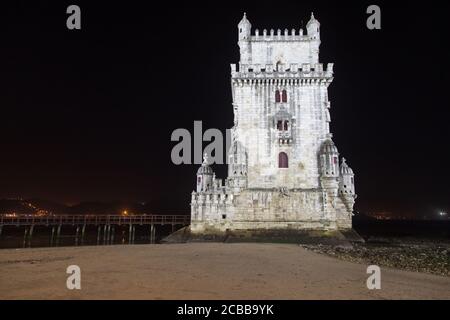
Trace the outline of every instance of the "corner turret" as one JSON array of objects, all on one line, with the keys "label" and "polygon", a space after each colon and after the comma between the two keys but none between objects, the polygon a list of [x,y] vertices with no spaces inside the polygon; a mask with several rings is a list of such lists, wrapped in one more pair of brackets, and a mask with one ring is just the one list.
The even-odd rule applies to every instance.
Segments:
[{"label": "corner turret", "polygon": [[320,39],[320,24],[318,20],[316,20],[313,13],[311,13],[311,17],[307,24],[306,29],[307,27],[307,34],[313,39],[321,40]]},{"label": "corner turret", "polygon": [[244,64],[250,64],[251,62],[251,24],[247,18],[245,12],[244,15],[241,21],[239,22],[238,27],[238,39],[239,39],[238,43],[240,50],[240,62]]},{"label": "corner turret", "polygon": [[339,178],[339,159],[338,161],[339,154],[337,148],[334,143],[331,139],[328,139],[323,142],[320,152],[319,156],[320,162],[320,176],[322,187],[326,189],[333,195],[337,195]]},{"label": "corner turret", "polygon": [[205,152],[203,162],[200,168],[198,169],[197,174],[197,189],[196,187],[197,192],[206,192],[214,187],[213,184],[213,179],[214,173],[211,167],[210,166],[209,167],[207,154]]},{"label": "corner turret", "polygon": [[340,197],[341,197],[349,212],[353,212],[353,208],[355,201],[356,197],[355,193],[354,176],[353,170],[347,165],[346,161],[343,157],[340,169],[339,186],[339,190],[338,192]]}]

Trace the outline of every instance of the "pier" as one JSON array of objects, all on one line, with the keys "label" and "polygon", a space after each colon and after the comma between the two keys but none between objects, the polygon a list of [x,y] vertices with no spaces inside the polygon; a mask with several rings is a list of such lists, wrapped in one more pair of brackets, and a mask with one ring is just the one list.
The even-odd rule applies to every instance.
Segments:
[{"label": "pier", "polygon": [[76,244],[83,244],[87,226],[93,226],[97,228],[97,244],[114,244],[115,228],[126,226],[128,237],[128,243],[133,244],[135,240],[136,230],[136,226],[141,226],[148,227],[148,233],[151,244],[156,243],[156,226],[161,226],[170,225],[173,233],[177,227],[183,227],[190,224],[190,215],[132,215],[128,216],[118,215],[54,215],[42,216],[20,215],[15,216],[5,215],[0,215],[0,237],[5,226],[9,226],[24,227],[24,246],[31,242],[34,230],[37,226],[51,227],[51,232],[50,245],[54,244],[58,245],[63,226],[70,226],[75,229],[75,238]]}]

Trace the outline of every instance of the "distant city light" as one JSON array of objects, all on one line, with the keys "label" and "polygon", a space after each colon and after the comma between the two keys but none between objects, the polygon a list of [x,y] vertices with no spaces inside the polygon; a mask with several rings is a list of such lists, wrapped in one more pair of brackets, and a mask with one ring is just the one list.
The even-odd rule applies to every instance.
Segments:
[{"label": "distant city light", "polygon": [[446,216],[448,214],[446,212],[442,211],[438,213],[440,214],[438,215],[442,216]]}]

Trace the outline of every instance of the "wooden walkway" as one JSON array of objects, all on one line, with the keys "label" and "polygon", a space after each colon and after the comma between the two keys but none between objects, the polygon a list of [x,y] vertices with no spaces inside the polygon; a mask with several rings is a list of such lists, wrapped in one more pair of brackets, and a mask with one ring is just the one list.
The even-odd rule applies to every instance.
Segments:
[{"label": "wooden walkway", "polygon": [[8,226],[25,227],[24,234],[24,243],[30,243],[33,235],[34,227],[39,226],[52,227],[51,236],[51,244],[55,237],[57,242],[61,235],[61,228],[64,226],[72,226],[76,227],[76,232],[75,236],[77,243],[79,238],[83,241],[87,226],[97,226],[97,243],[100,243],[102,239],[105,244],[114,242],[115,226],[129,226],[128,237],[129,235],[128,243],[134,243],[136,230],[136,226],[149,226],[150,243],[155,243],[156,239],[156,226],[170,225],[173,233],[176,226],[187,226],[190,222],[190,215],[132,215],[128,216],[116,215],[55,215],[43,216],[21,215],[14,216],[0,215],[0,237],[2,233],[3,227]]},{"label": "wooden walkway", "polygon": [[46,226],[73,225],[71,226],[80,225],[156,225],[188,225],[190,222],[190,215],[134,215],[130,216],[114,215],[62,215],[40,216],[32,216],[26,215],[12,216],[0,215],[0,226],[10,225],[17,226],[22,226],[41,225]]}]

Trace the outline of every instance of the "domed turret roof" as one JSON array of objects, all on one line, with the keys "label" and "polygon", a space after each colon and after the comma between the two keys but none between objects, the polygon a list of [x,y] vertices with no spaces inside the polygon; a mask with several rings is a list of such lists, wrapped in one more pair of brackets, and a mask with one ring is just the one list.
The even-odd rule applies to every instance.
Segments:
[{"label": "domed turret roof", "polygon": [[239,27],[246,26],[251,26],[251,24],[247,18],[246,15],[245,11],[244,14],[244,15],[242,19],[239,23],[238,25]]},{"label": "domed turret roof", "polygon": [[318,25],[319,27],[320,25],[320,24],[318,20],[316,20],[313,13],[311,13],[311,17],[307,24],[307,27],[314,23]]},{"label": "domed turret roof", "polygon": [[347,164],[345,158],[342,158],[342,162],[340,168],[340,173],[343,175],[353,175],[353,171]]},{"label": "domed turret roof", "polygon": [[334,143],[331,139],[328,139],[324,141],[321,148],[321,153],[324,154],[329,154],[336,153],[337,155],[338,151],[337,148]]},{"label": "domed turret roof", "polygon": [[209,165],[208,163],[208,159],[206,153],[205,153],[203,162],[201,167],[199,169],[198,168],[197,175],[213,175],[214,173],[212,169]]}]

